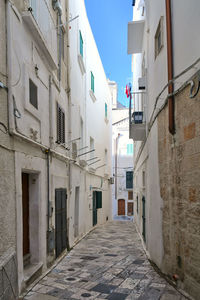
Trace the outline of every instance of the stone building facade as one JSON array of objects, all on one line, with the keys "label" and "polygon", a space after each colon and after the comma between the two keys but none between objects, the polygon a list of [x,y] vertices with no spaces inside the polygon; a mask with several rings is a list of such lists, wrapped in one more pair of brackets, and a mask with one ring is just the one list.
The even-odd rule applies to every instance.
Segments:
[{"label": "stone building facade", "polygon": [[163,245],[164,249],[163,266],[166,273],[171,274],[177,274],[181,282],[180,287],[184,287],[186,291],[198,299],[200,287],[200,259],[198,250],[200,246],[200,198],[199,193],[200,185],[199,181],[200,175],[200,118],[200,102],[199,104],[200,95],[198,94],[194,99],[190,99],[190,85],[175,96],[175,114],[176,134],[174,137],[169,134],[167,126],[168,112],[167,106],[161,113],[158,118],[158,142],[159,164],[160,186],[160,193],[163,200]]}]

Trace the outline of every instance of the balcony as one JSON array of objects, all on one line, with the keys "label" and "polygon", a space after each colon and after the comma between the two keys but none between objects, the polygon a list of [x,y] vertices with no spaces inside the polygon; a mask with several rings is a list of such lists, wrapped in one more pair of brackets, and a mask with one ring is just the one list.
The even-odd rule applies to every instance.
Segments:
[{"label": "balcony", "polygon": [[129,107],[129,138],[131,138],[135,141],[144,141],[146,137],[146,129],[145,110],[144,99],[145,93],[143,92],[134,92],[133,95],[133,105],[131,100],[130,102]]},{"label": "balcony", "polygon": [[128,45],[127,50],[128,54],[131,54],[142,53],[143,39],[144,33],[144,29],[145,21],[143,20],[139,20],[141,21],[133,21],[128,23]]}]

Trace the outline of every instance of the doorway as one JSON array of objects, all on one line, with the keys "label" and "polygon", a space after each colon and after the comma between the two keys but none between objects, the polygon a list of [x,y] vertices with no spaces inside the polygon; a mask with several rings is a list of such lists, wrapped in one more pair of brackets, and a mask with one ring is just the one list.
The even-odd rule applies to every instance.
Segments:
[{"label": "doorway", "polygon": [[74,219],[74,237],[77,237],[79,234],[79,193],[80,189],[81,188],[77,187],[75,189],[75,204]]},{"label": "doorway", "polygon": [[118,202],[118,215],[123,215],[124,217],[125,213],[125,200],[123,199],[119,199]]},{"label": "doorway", "polygon": [[67,245],[67,207],[66,203],[67,195],[67,190],[62,188],[55,190],[55,244],[56,258],[66,249]]},{"label": "doorway", "polygon": [[96,191],[93,191],[93,225],[94,227],[97,223],[97,208],[96,195]]},{"label": "doorway", "polygon": [[23,223],[23,256],[24,266],[28,265],[30,262],[30,243],[29,224],[29,174],[25,173],[22,173],[22,205]]},{"label": "doorway", "polygon": [[128,202],[128,211],[127,215],[130,216],[134,215],[133,214],[133,202]]}]

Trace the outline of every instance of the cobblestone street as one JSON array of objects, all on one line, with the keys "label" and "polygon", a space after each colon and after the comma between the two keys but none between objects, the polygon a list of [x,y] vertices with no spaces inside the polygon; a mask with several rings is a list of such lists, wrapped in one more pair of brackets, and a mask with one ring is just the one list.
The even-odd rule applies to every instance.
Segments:
[{"label": "cobblestone street", "polygon": [[162,278],[154,270],[147,259],[142,248],[140,239],[132,222],[122,221],[114,221],[98,227],[90,233],[76,245],[72,251],[50,272],[26,295],[25,300],[30,300],[83,299],[99,299],[122,300],[124,299],[155,300],[159,299],[164,300],[180,300],[187,299],[182,296]]}]

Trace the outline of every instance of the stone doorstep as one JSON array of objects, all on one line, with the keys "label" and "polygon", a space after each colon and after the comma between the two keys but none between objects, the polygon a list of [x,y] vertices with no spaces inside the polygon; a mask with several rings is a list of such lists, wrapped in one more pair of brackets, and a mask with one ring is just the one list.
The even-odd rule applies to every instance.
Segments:
[{"label": "stone doorstep", "polygon": [[30,283],[34,281],[39,272],[42,272],[43,262],[40,262],[36,264],[31,264],[27,266],[24,270],[24,281],[26,284],[26,286],[30,284]]}]

